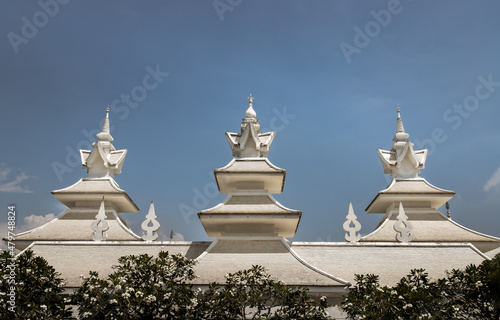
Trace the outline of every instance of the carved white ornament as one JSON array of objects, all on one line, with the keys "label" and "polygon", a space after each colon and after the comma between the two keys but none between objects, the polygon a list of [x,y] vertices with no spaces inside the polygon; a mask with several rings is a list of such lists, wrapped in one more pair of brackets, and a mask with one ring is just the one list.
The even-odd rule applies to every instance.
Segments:
[{"label": "carved white ornament", "polygon": [[380,158],[384,169],[384,173],[389,174],[394,178],[399,179],[408,179],[417,178],[420,171],[425,165],[427,154],[427,149],[416,151],[414,151],[413,146],[414,144],[408,140],[409,134],[405,132],[401,116],[399,106],[397,110],[398,115],[397,120],[397,131],[393,139],[394,144],[390,151],[377,149]]},{"label": "carved white ornament", "polygon": [[96,216],[96,220],[92,222],[91,227],[94,232],[92,234],[92,240],[97,241],[105,241],[107,237],[106,231],[109,229],[109,225],[107,221],[105,220],[106,218],[105,208],[104,203],[104,199],[103,199],[100,206],[98,213]]},{"label": "carved white ornament", "polygon": [[96,135],[99,140],[92,144],[94,150],[80,150],[81,159],[83,168],[87,170],[89,178],[106,178],[110,177],[112,178],[116,175],[121,173],[122,168],[127,151],[126,149],[117,151],[111,142],[114,140],[110,133],[109,116],[109,108],[108,106],[105,120],[103,126],[102,131]]},{"label": "carved white ornament", "polygon": [[412,240],[412,236],[410,232],[413,228],[412,224],[408,221],[408,217],[406,215],[401,201],[399,205],[399,210],[396,223],[394,225],[394,229],[397,233],[396,235],[396,239],[400,242],[409,242]]},{"label": "carved white ornament", "polygon": [[346,216],[346,220],[343,225],[343,229],[346,233],[345,236],[345,240],[348,242],[354,243],[360,240],[361,236],[361,235],[357,232],[361,230],[361,224],[357,221],[357,217],[354,213],[354,212],[351,201],[349,204],[348,215]]},{"label": "carved white ornament", "polygon": [[241,128],[241,133],[236,133],[226,132],[226,137],[233,152],[233,156],[238,158],[255,157],[267,157],[273,140],[276,133],[275,131],[264,133],[260,133],[260,126],[259,121],[256,117],[256,113],[252,106],[254,98],[250,95],[248,98],[249,106],[245,113],[245,117],[242,121]]},{"label": "carved white ornament", "polygon": [[155,215],[154,204],[152,200],[151,203],[148,214],[146,215],[145,220],[141,225],[141,227],[143,231],[142,235],[142,239],[146,241],[153,241],[157,239],[158,235],[156,231],[160,229],[160,223],[156,220],[157,216]]}]

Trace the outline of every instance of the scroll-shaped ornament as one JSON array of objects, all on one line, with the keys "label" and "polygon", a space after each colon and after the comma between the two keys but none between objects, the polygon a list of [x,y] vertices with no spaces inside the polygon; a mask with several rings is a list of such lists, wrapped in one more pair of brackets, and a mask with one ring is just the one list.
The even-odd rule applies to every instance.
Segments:
[{"label": "scroll-shaped ornament", "polygon": [[97,215],[96,216],[96,220],[93,221],[91,225],[92,230],[94,231],[91,236],[92,240],[97,241],[105,241],[107,237],[106,231],[109,229],[109,225],[107,221],[105,220],[106,216],[104,202],[104,198],[103,198]]},{"label": "scroll-shaped ornament", "polygon": [[156,220],[157,216],[155,215],[154,204],[152,200],[151,203],[148,214],[146,215],[145,220],[141,225],[142,231],[143,229],[142,235],[142,239],[146,241],[153,241],[157,239],[158,235],[156,231],[160,229],[160,223]]},{"label": "scroll-shaped ornament", "polygon": [[399,208],[399,212],[398,214],[396,223],[394,225],[394,229],[397,233],[396,235],[396,239],[400,242],[405,242],[403,243],[409,242],[412,240],[412,236],[410,232],[413,228],[412,224],[408,221],[408,218],[405,213],[402,203],[400,201]]},{"label": "scroll-shaped ornament", "polygon": [[351,201],[349,204],[348,215],[346,216],[346,220],[343,225],[343,229],[346,233],[345,236],[345,240],[348,242],[354,243],[360,240],[361,236],[358,232],[361,228],[361,224],[357,221],[357,217],[354,213],[354,212]]}]

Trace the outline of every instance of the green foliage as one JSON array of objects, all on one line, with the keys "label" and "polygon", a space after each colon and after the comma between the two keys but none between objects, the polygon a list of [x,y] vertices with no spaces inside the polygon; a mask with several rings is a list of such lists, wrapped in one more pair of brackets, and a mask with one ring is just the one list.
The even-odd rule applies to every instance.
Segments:
[{"label": "green foliage", "polygon": [[79,306],[79,319],[86,319],[237,319],[327,319],[325,312],[326,302],[324,299],[319,306],[308,295],[306,289],[286,286],[282,283],[274,280],[259,266],[227,275],[226,285],[220,286],[214,283],[210,285],[208,290],[195,292],[188,282],[194,279],[193,262],[180,255],[171,255],[167,252],[160,252],[157,259],[146,254],[135,256],[126,256],[119,259],[119,265],[114,267],[115,271],[106,279],[100,279],[96,272],[91,272],[72,297],[72,303]]},{"label": "green foliage", "polygon": [[226,275],[226,283],[222,286],[212,283],[207,291],[200,293],[197,319],[216,319],[221,320],[240,319],[329,319],[326,314],[326,298],[322,298],[318,305],[308,294],[308,290],[300,287],[286,286],[281,282],[273,279],[267,274],[262,266],[254,266],[250,269],[239,271],[235,273]]},{"label": "green foliage", "polygon": [[18,256],[15,260],[10,256],[9,252],[3,252],[0,257],[0,319],[62,319],[69,316],[71,312],[65,309],[65,304],[61,294],[63,290],[63,280],[59,278],[60,274],[41,257],[35,256],[31,250],[27,250]]},{"label": "green foliage", "polygon": [[446,277],[435,282],[430,281],[427,273],[422,269],[412,270],[409,275],[401,279],[397,285],[391,288],[386,286],[381,287],[378,281],[378,277],[374,275],[356,275],[356,283],[350,290],[341,307],[347,314],[349,319],[500,319],[500,254],[491,260],[485,260],[480,266],[468,265],[464,271],[456,270],[449,271]]},{"label": "green foliage", "polygon": [[188,281],[194,280],[193,262],[179,254],[173,256],[167,252],[160,252],[156,258],[146,254],[125,256],[119,259],[119,265],[114,267],[115,271],[106,280],[100,279],[97,272],[90,272],[89,277],[84,277],[84,282],[72,297],[72,303],[79,305],[79,318],[86,319],[190,319],[195,303],[195,295]]}]

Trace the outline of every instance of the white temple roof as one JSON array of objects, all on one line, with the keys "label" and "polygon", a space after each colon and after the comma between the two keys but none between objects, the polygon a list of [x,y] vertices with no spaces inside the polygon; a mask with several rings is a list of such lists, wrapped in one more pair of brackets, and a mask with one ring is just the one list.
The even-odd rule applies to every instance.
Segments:
[{"label": "white temple roof", "polygon": [[240,189],[251,188],[259,188],[273,194],[281,193],[284,187],[286,171],[274,165],[266,158],[234,158],[229,164],[222,168],[216,169],[214,172],[218,187],[221,193],[229,193]]},{"label": "white temple roof", "polygon": [[289,243],[278,240],[226,240],[222,239],[214,242],[197,242],[175,241],[151,242],[107,241],[98,243],[94,242],[70,242],[46,241],[34,242],[30,247],[36,255],[42,256],[56,269],[67,282],[66,287],[77,287],[82,283],[81,275],[88,275],[88,271],[97,271],[102,278],[113,272],[112,266],[116,265],[119,257],[127,255],[149,254],[155,256],[161,251],[167,251],[172,254],[179,253],[190,259],[199,259],[194,269],[198,278],[192,282],[196,285],[204,285],[214,282],[224,283],[226,274],[250,268],[254,265],[263,265],[270,275],[290,285],[325,287],[342,292],[348,282],[355,283],[354,274],[377,274],[380,278],[380,284],[392,286],[409,273],[411,269],[422,268],[435,280],[444,277],[447,271],[454,269],[463,269],[470,264],[479,264],[487,258],[472,245],[464,243],[410,243],[403,245],[396,243],[359,243],[355,244],[324,242],[297,242]]},{"label": "white temple roof", "polygon": [[201,257],[197,259],[197,263],[195,267],[195,271],[198,276],[194,283],[199,285],[208,284],[214,282],[221,283],[225,283],[225,274],[232,273],[241,270],[250,268],[254,265],[261,265],[265,267],[270,275],[282,281],[288,285],[319,286],[338,287],[342,288],[348,284],[348,282],[333,275],[324,272],[310,265],[304,261],[286,244],[281,240],[223,240],[221,239],[214,242]]},{"label": "white temple roof", "polygon": [[[426,209],[419,210],[405,208],[412,226],[411,234],[412,234],[412,242],[455,242],[472,243],[483,252],[488,251],[494,248],[500,247],[500,238],[489,236],[467,228],[444,216],[438,211],[433,211]],[[386,216],[375,230],[371,233],[361,238],[360,242],[396,242],[396,233],[394,226],[397,220],[397,213],[394,212]]]},{"label": "white temple roof", "polygon": [[282,205],[278,202],[269,194],[238,194],[229,194],[225,201],[212,208],[199,211],[198,215],[209,237],[217,237],[223,235],[233,235],[240,234],[241,236],[272,235],[284,237],[293,237],[297,229],[301,216],[301,211],[290,209]]},{"label": "white temple roof", "polygon": [[[45,224],[36,228],[16,235],[16,248],[23,249],[33,241],[91,241],[92,231],[91,225],[96,219],[97,210],[85,209],[68,209],[59,216]],[[136,241],[141,240],[139,236],[133,233],[121,216],[119,216],[114,210],[110,209],[106,211],[106,220],[110,227],[106,232],[108,241]]]},{"label": "white temple roof", "polygon": [[455,192],[436,187],[422,178],[414,178],[416,179],[401,180],[393,179],[387,188],[379,192],[366,209],[367,213],[386,213],[394,203],[399,202],[414,202],[429,203],[425,205],[435,209],[437,209],[443,205],[452,198]]},{"label": "white temple roof", "polygon": [[470,264],[480,264],[486,257],[471,245],[463,243],[451,243],[447,244],[433,243],[410,243],[402,245],[398,243],[360,243],[354,244],[342,243],[294,242],[291,247],[307,262],[329,273],[334,274],[354,284],[354,274],[374,274],[379,275],[381,285],[393,286],[403,277],[407,275],[411,269],[422,268],[428,273],[433,280],[444,277],[447,271],[454,269],[463,269]]},{"label": "white temple roof", "polygon": [[110,202],[113,207],[119,212],[136,213],[139,209],[138,207],[128,195],[126,191],[119,188],[118,184],[114,180],[113,178],[107,177],[109,178],[93,179],[89,179],[85,178],[81,179],[71,186],[62,189],[51,191],[55,198],[70,208],[77,206],[97,206],[102,199],[102,196],[106,195],[106,200]]},{"label": "white temple roof", "polygon": [[197,242],[175,241],[154,242],[136,241],[108,241],[103,242],[85,241],[48,241],[34,242],[30,247],[36,255],[44,257],[50,265],[54,267],[56,271],[61,273],[61,277],[67,281],[66,287],[78,287],[82,282],[81,276],[88,276],[88,271],[97,271],[101,277],[105,277],[114,271],[111,267],[118,264],[118,258],[127,255],[149,254],[155,256],[161,251],[167,251],[171,254],[175,254],[179,253],[188,258],[193,259],[199,256],[210,244],[210,242]]}]

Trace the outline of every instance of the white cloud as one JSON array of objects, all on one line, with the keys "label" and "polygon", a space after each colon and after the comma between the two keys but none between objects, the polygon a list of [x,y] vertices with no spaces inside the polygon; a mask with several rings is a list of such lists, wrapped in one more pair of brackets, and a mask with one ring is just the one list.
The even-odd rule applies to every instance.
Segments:
[{"label": "white cloud", "polygon": [[21,226],[17,231],[17,233],[33,229],[42,225],[54,219],[55,215],[53,213],[49,213],[45,215],[35,215],[33,214],[24,218],[24,225]]},{"label": "white cloud", "polygon": [[490,178],[483,187],[484,191],[488,191],[500,183],[500,167],[499,167]]},{"label": "white cloud", "polygon": [[159,230],[158,233],[158,241],[184,241],[184,237],[182,234],[173,232],[172,238],[170,238],[170,234],[168,235],[167,235],[162,231]]},{"label": "white cloud", "polygon": [[12,171],[12,169],[2,166],[0,169],[0,192],[13,193],[29,193],[33,192],[27,187],[21,185],[22,182],[30,178],[30,177],[23,172],[18,172],[14,179],[10,178]]},{"label": "white cloud", "polygon": [[11,171],[11,169],[7,168],[0,168],[0,181],[3,181],[7,179],[7,177]]},{"label": "white cloud", "polygon": [[[53,213],[49,213],[45,215],[37,215],[33,214],[24,218],[23,220],[24,224],[20,225],[17,224],[14,231],[16,234],[33,229],[42,225],[54,219],[55,215]],[[0,223],[0,250],[7,250],[7,245],[2,239],[8,236],[9,229],[8,223]],[[16,251],[16,253],[20,251]]]}]

